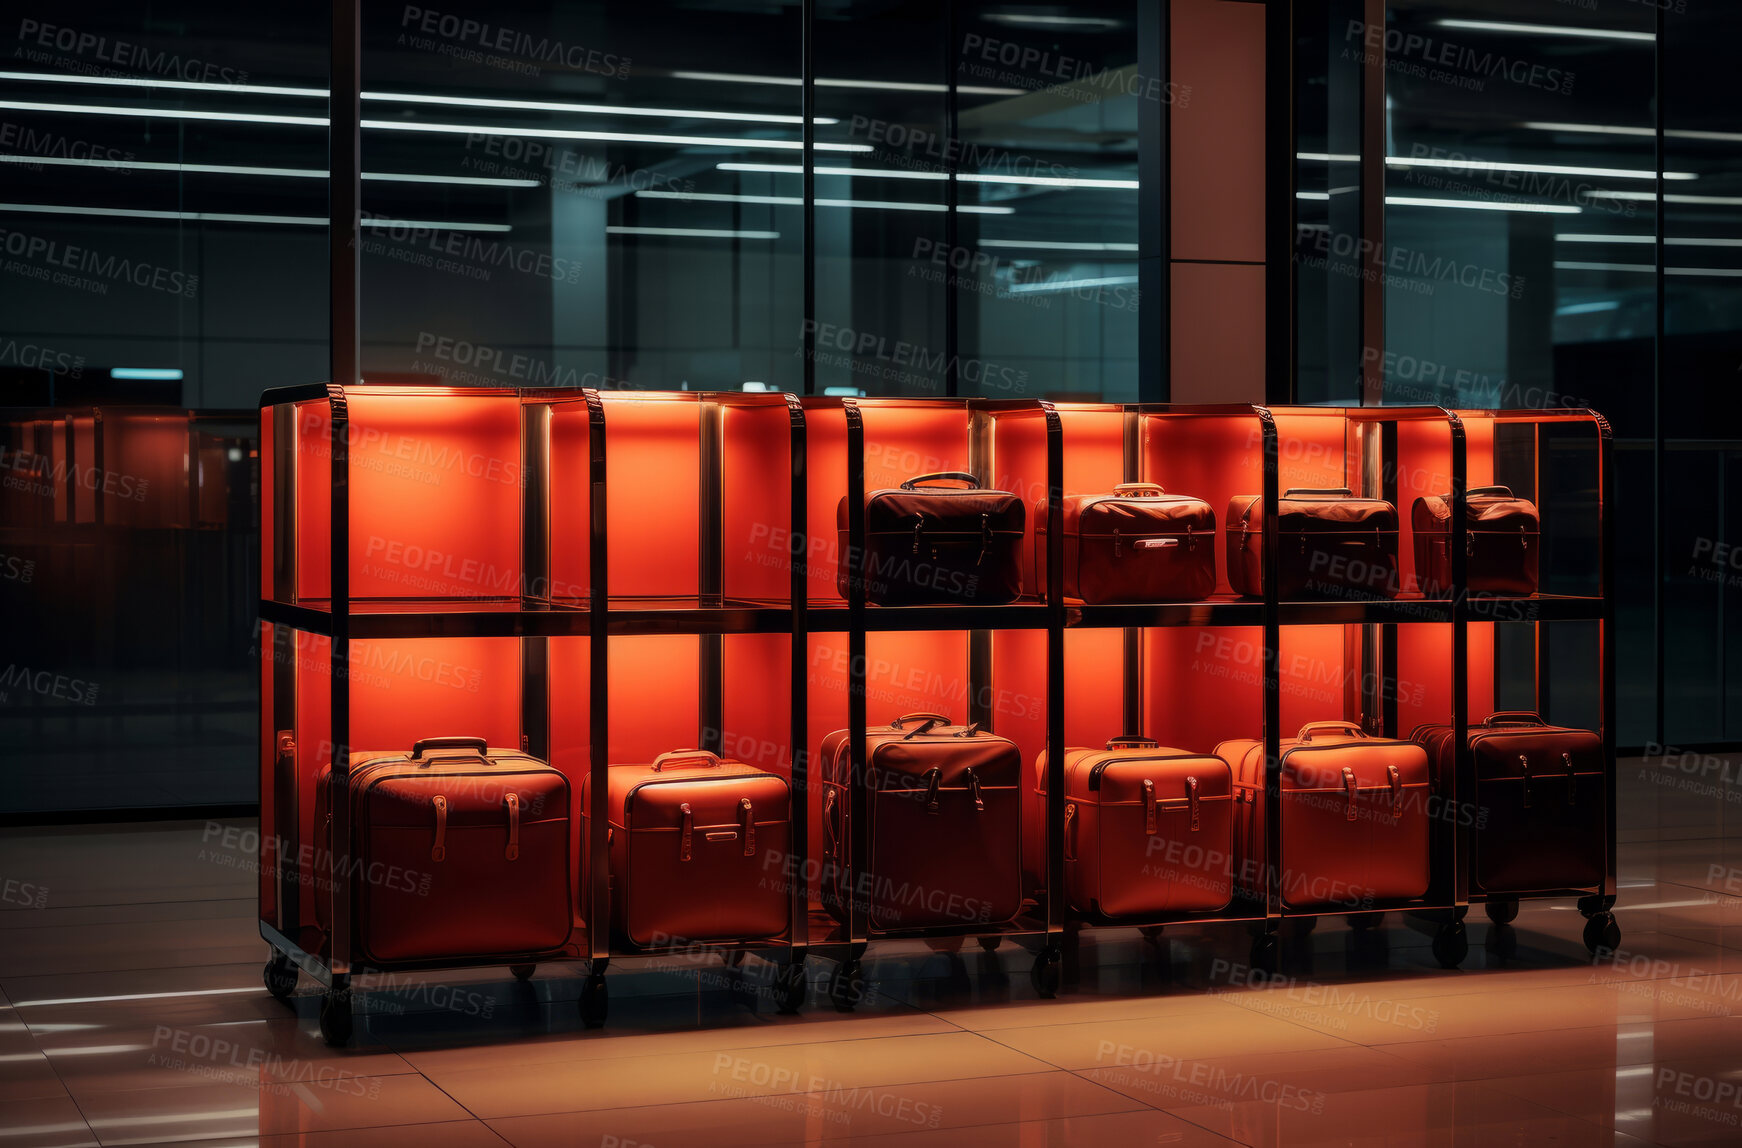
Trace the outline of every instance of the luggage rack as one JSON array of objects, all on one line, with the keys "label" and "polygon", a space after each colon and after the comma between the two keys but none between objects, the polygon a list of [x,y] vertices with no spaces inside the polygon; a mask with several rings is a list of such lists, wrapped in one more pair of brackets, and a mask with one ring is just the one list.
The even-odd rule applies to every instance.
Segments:
[{"label": "luggage rack", "polygon": [[[1284,641],[1299,627],[1339,629],[1362,684],[1342,705],[1376,733],[1407,737],[1396,693],[1402,631],[1449,633],[1439,681],[1461,746],[1468,726],[1473,625],[1596,623],[1600,628],[1601,722],[1608,762],[1608,873],[1602,888],[1527,894],[1580,899],[1590,946],[1614,948],[1612,542],[1605,513],[1614,483],[1607,424],[1592,413],[1082,404],[1036,401],[798,398],[789,395],[320,385],[270,390],[262,397],[262,838],[260,933],[274,949],[264,976],[272,995],[287,999],[301,970],[322,983],[321,1031],[332,1044],[350,1039],[352,978],[367,972],[507,965],[521,978],[547,960],[584,963],[581,1016],[591,1027],[608,1015],[606,969],[617,961],[717,952],[730,962],[752,953],[778,966],[771,991],[782,1012],[803,1004],[809,955],[833,961],[826,996],[847,1011],[863,993],[862,956],[878,940],[1013,942],[1032,952],[1031,988],[1043,998],[1061,990],[1065,954],[1082,932],[1135,928],[1154,941],[1170,926],[1243,922],[1254,932],[1253,967],[1276,969],[1282,921],[1348,913],[1357,927],[1401,909],[1436,922],[1435,956],[1455,966],[1468,951],[1461,921],[1473,903],[1504,925],[1518,901],[1469,888],[1470,829],[1435,821],[1429,894],[1400,904],[1300,909],[1284,906],[1278,872],[1221,911],[1118,921],[1070,911],[1063,892],[1064,749],[1122,730],[1193,733],[1189,704],[1168,713],[1148,671],[1182,642],[1244,633],[1260,667],[1241,687],[1250,711],[1221,730],[1261,723],[1267,754],[1268,857],[1278,856]],[[330,829],[308,819],[315,772],[328,763],[342,776],[348,751],[410,721],[460,721],[424,680],[391,676],[376,653],[409,641],[422,650],[492,651],[481,660],[508,668],[513,687],[482,682],[460,712],[486,715],[492,744],[514,744],[590,785],[585,850],[591,874],[608,872],[606,772],[612,762],[676,747],[691,713],[698,747],[741,758],[745,738],[793,788],[791,911],[786,935],[761,941],[630,947],[611,936],[607,879],[578,891],[573,935],[563,951],[363,967],[352,947],[349,883],[314,889],[293,859],[350,839],[346,802],[334,803]],[[1063,599],[1061,497],[1066,492],[1188,471],[1175,485],[1262,493],[1269,523],[1293,459],[1287,434],[1303,426],[1339,445],[1304,457],[1404,509],[1398,444],[1437,434],[1454,502],[1453,584],[1463,586],[1462,507],[1471,425],[1491,444],[1496,432],[1535,438],[1536,491],[1543,490],[1545,428],[1597,428],[1600,579],[1596,593],[1302,602],[1237,597],[1224,585],[1205,601],[1089,606]],[[1044,873],[1030,874],[1025,907],[1014,921],[873,932],[853,898],[842,922],[826,914],[805,862],[814,855],[809,760],[828,723],[850,729],[853,777],[865,778],[865,732],[905,688],[880,679],[876,651],[907,644],[957,660],[942,701],[1048,759]],[[836,593],[827,517],[847,499],[846,563],[861,560],[868,476],[930,471],[940,450],[954,467],[1046,507],[1046,594],[1003,605],[874,606],[857,577],[846,600]],[[359,561],[398,542],[444,556],[437,592],[401,571]],[[1078,641],[1111,655],[1117,704],[1071,696],[1100,661],[1066,657]],[[853,787],[853,856],[867,856],[866,785]],[[1551,695],[1547,639],[1538,639],[1534,686],[1540,709]],[[1442,801],[1475,791],[1467,750]],[[378,501],[410,493],[429,503],[403,515]],[[1277,586],[1274,532],[1265,531],[1266,586]],[[314,926],[312,897],[329,898],[331,933]],[[665,519],[637,493],[651,489],[678,507]],[[458,421],[447,408],[489,413]],[[1231,442],[1240,458],[1212,457]]]}]

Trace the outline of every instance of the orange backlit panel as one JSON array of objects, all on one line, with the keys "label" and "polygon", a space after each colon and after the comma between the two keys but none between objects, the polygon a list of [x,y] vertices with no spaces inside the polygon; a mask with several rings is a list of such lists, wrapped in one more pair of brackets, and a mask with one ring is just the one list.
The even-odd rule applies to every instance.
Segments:
[{"label": "orange backlit panel", "polygon": [[1167,745],[1196,752],[1209,752],[1222,740],[1259,737],[1263,731],[1263,631],[1256,627],[1206,627],[1198,628],[1153,628],[1144,631],[1142,667],[1143,733]]},{"label": "orange backlit panel", "polygon": [[698,591],[700,405],[692,401],[660,402],[637,400],[606,401],[607,517],[610,595],[635,597],[694,596]]},{"label": "orange backlit panel", "polygon": [[[1263,488],[1262,426],[1256,416],[1170,418],[1146,415],[1140,420],[1142,480],[1161,484],[1169,493],[1198,497],[1209,503],[1215,514],[1219,532],[1226,529],[1229,503],[1237,496],[1260,494]],[[1231,593],[1224,550],[1217,542],[1218,593]]]},{"label": "orange backlit panel", "polygon": [[770,404],[751,407],[727,407],[721,412],[724,465],[722,469],[721,541],[723,589],[728,598],[788,601],[790,597],[792,448],[790,415],[787,406]]},{"label": "orange backlit panel", "polygon": [[700,713],[698,705],[700,674],[700,639],[694,635],[639,635],[611,638],[609,645],[608,761],[612,764],[645,764],[671,749],[698,747],[700,739]]}]

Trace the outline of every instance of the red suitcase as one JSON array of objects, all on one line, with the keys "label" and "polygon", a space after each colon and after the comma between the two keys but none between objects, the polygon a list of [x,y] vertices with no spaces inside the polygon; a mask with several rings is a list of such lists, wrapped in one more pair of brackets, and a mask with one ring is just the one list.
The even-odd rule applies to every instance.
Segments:
[{"label": "red suitcase", "polygon": [[[1281,855],[1268,863],[1280,869],[1284,904],[1292,909],[1337,905],[1365,909],[1376,903],[1420,898],[1429,888],[1429,764],[1426,751],[1411,742],[1369,737],[1355,723],[1332,721],[1307,724],[1297,738],[1280,741]],[[1265,873],[1265,758],[1263,741],[1239,740],[1220,743],[1214,752],[1234,765],[1237,800],[1247,807],[1235,823],[1243,876]]]},{"label": "red suitcase", "polygon": [[856,899],[872,930],[1003,923],[1015,917],[1021,906],[1021,755],[1014,742],[971,726],[952,726],[945,715],[919,713],[900,716],[887,728],[866,731],[870,854],[858,865],[852,855],[850,730],[833,731],[822,743],[824,836],[827,861],[823,891],[825,905],[837,920],[846,921],[848,897]]},{"label": "red suitcase", "polygon": [[[1606,758],[1602,737],[1594,731],[1546,725],[1534,711],[1502,711],[1468,730],[1477,791],[1465,806],[1474,810],[1472,877],[1475,888],[1488,894],[1595,889],[1603,883],[1607,869]],[[1450,725],[1424,725],[1411,738],[1427,749],[1441,777],[1450,777],[1456,770],[1455,732]]]},{"label": "red suitcase", "polygon": [[[1216,518],[1208,503],[1195,497],[1166,494],[1161,486],[1147,482],[1117,485],[1111,494],[1073,495],[1062,499],[1064,596],[1092,604],[1198,600],[1213,594],[1216,584],[1215,555]],[[1036,507],[1036,569],[1041,595],[1046,593],[1047,505],[1043,499]]]},{"label": "red suitcase", "polygon": [[[1515,497],[1507,486],[1474,487],[1466,493],[1466,584],[1469,591],[1524,596],[1537,592],[1541,521],[1535,504],[1526,499]],[[1418,498],[1411,509],[1417,577],[1421,592],[1428,597],[1452,596],[1450,555],[1452,499],[1450,495]]]},{"label": "red suitcase", "polygon": [[[1398,591],[1397,572],[1398,520],[1395,507],[1385,500],[1354,497],[1347,488],[1307,489],[1289,489],[1279,498],[1277,538],[1279,579],[1278,595],[1280,600],[1394,597]],[[1263,499],[1261,495],[1237,495],[1230,501],[1226,541],[1229,581],[1236,594],[1263,597],[1262,558]]]},{"label": "red suitcase", "polygon": [[[353,753],[343,793],[328,767],[317,780],[316,826],[328,831],[335,802],[348,802],[351,841],[318,850],[322,881],[347,880],[351,883],[352,938],[367,963],[530,957],[560,951],[569,937],[574,921],[570,845],[570,789],[565,775],[538,759],[513,751],[488,748],[481,737],[441,737],[419,740],[409,753]],[[316,900],[318,921],[328,929],[330,911],[324,885]],[[334,876],[336,851],[344,875]]]},{"label": "red suitcase", "polygon": [[[1025,510],[1015,494],[978,487],[976,478],[964,472],[939,472],[909,479],[898,488],[868,492],[865,507],[865,539],[861,574],[868,602],[884,606],[942,603],[1005,604],[1022,595],[1021,552],[1025,529]],[[837,590],[844,599],[850,597],[850,576],[845,556],[850,553],[847,500],[842,498],[837,511],[839,552],[843,557],[837,572]],[[966,483],[966,489],[935,486],[946,481]]]},{"label": "red suitcase", "polygon": [[[1234,801],[1232,771],[1223,758],[1164,747],[1152,739],[1123,735],[1108,741],[1104,749],[1069,748],[1064,755],[1065,803],[1063,839],[1067,895],[1074,911],[1108,917],[1128,917],[1187,912],[1213,912],[1226,906],[1232,897]],[[1044,842],[1047,756],[1044,751],[1035,759],[1035,798],[1024,833],[1025,845]]]},{"label": "red suitcase", "polygon": [[[789,924],[788,859],[790,836],[790,788],[784,778],[704,750],[684,749],[662,754],[649,765],[616,765],[609,769],[608,802],[613,929],[637,946],[757,940],[784,935]],[[590,777],[582,786],[583,812],[589,808]],[[585,863],[581,880],[589,880]]]}]

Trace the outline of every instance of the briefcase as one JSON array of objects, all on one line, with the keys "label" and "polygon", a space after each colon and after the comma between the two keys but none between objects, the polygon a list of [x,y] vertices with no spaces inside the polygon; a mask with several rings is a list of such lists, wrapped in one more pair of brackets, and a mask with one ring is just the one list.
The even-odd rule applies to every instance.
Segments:
[{"label": "briefcase", "polygon": [[[1465,501],[1466,586],[1471,591],[1527,597],[1537,592],[1540,544],[1540,517],[1532,501],[1514,496],[1507,486],[1488,486],[1468,490]],[[1452,596],[1451,552],[1452,536],[1452,495],[1418,498],[1411,509],[1417,577],[1422,594],[1438,599]]]},{"label": "briefcase", "polygon": [[[1152,739],[1127,735],[1109,740],[1103,749],[1071,748],[1064,751],[1065,798],[1063,840],[1067,896],[1074,911],[1110,918],[1221,910],[1231,899],[1233,880],[1233,777],[1228,763],[1219,757],[1164,747]],[[1047,754],[1043,751],[1035,761],[1035,795],[1024,840],[1045,841],[1041,819],[1046,808]]]},{"label": "briefcase", "polygon": [[[870,492],[865,501],[865,540],[860,573],[868,603],[887,606],[943,603],[1002,604],[1016,600],[1022,593],[1021,553],[1026,524],[1023,503],[1012,493],[979,487],[974,476],[961,472],[942,472],[910,478],[898,488]],[[848,504],[844,498],[838,505],[837,520],[840,559],[836,587],[843,598],[850,598]],[[966,484],[958,488],[939,484],[950,482]]]},{"label": "briefcase", "polygon": [[[1283,901],[1290,908],[1338,907],[1363,911],[1378,903],[1419,899],[1429,886],[1430,771],[1426,750],[1412,742],[1370,737],[1352,722],[1328,721],[1307,724],[1296,738],[1280,741],[1281,856],[1265,859],[1265,754],[1263,740],[1234,740],[1217,745],[1215,752],[1234,766],[1237,801],[1237,847],[1242,859],[1242,874],[1263,875],[1267,866],[1280,870]],[[1262,883],[1254,881],[1253,895],[1263,895]]]},{"label": "briefcase", "polygon": [[[612,927],[632,944],[641,947],[761,940],[785,934],[790,919],[790,788],[785,778],[705,750],[685,749],[664,753],[646,765],[614,765],[607,771]],[[582,785],[584,812],[591,783],[590,776]],[[589,871],[584,862],[582,878],[586,883]]]},{"label": "briefcase", "polygon": [[945,714],[915,713],[896,718],[889,727],[866,731],[868,856],[856,859],[852,853],[852,785],[849,729],[832,732],[821,745],[825,855],[824,904],[837,920],[846,921],[849,899],[855,899],[870,929],[881,931],[938,926],[998,925],[1015,918],[1021,906],[1021,754],[1014,742],[971,725],[953,726]]},{"label": "briefcase", "polygon": [[[1607,858],[1607,799],[1606,756],[1602,737],[1594,731],[1546,725],[1535,712],[1502,710],[1467,730],[1477,790],[1465,805],[1474,843],[1471,874],[1474,886],[1487,894],[1596,889],[1605,879]],[[1441,777],[1451,777],[1456,769],[1455,730],[1448,724],[1418,726],[1411,738],[1428,750]]]},{"label": "briefcase", "polygon": [[[564,775],[541,760],[515,751],[489,748],[481,737],[435,737],[417,741],[409,753],[356,752],[351,755],[348,776],[340,782],[327,767],[317,780],[316,826],[326,830],[337,802],[348,804],[351,839],[317,853],[324,882],[349,881],[354,945],[367,963],[531,957],[562,949],[574,923],[570,845],[570,787]],[[324,887],[315,896],[319,923],[330,930],[329,898]]]},{"label": "briefcase", "polygon": [[[1215,555],[1216,518],[1208,502],[1189,496],[1167,494],[1161,486],[1149,483],[1118,484],[1111,493],[1066,496],[1062,501],[1063,551],[1063,596],[1092,604],[1198,600],[1213,594],[1216,584]],[[1036,568],[1042,596],[1046,593],[1048,507],[1044,500],[1036,506]]]},{"label": "briefcase", "polygon": [[[1302,489],[1288,489],[1279,500],[1277,529],[1278,595],[1281,600],[1393,597],[1397,594],[1398,517],[1394,505],[1381,499],[1357,498],[1346,488]],[[1229,578],[1234,591],[1245,596],[1263,597],[1262,558],[1263,498],[1259,495],[1238,495],[1230,502],[1226,543]]]}]

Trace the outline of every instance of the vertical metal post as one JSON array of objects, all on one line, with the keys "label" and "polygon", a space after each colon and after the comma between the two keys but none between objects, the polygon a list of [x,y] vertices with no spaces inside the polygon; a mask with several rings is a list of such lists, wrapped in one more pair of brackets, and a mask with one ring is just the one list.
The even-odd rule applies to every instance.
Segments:
[{"label": "vertical metal post", "polygon": [[1279,558],[1276,525],[1279,507],[1279,438],[1275,420],[1268,408],[1255,409],[1261,421],[1263,449],[1263,529],[1261,537],[1261,563],[1263,591],[1262,618],[1264,654],[1263,682],[1265,782],[1263,795],[1265,835],[1262,872],[1266,919],[1273,930],[1281,918],[1283,879],[1281,868],[1280,723],[1280,625]]},{"label": "vertical metal post", "polygon": [[[1665,18],[1663,4],[1654,5],[1654,108],[1655,112],[1654,157],[1655,224],[1654,255],[1655,317],[1653,411],[1653,517],[1655,526],[1653,552],[1654,730],[1657,745],[1666,745],[1669,733],[1666,718],[1666,566],[1663,558],[1667,539],[1664,410],[1666,319],[1666,212],[1664,171],[1667,163],[1664,67]],[[1612,508],[1604,506],[1605,522]],[[1605,597],[1612,592],[1605,582]]]},{"label": "vertical metal post", "polygon": [[[723,539],[722,506],[724,453],[723,438],[724,410],[718,402],[704,401],[698,407],[699,442],[698,523],[698,605],[704,608],[723,606]],[[723,660],[724,638],[719,632],[698,635],[699,679],[699,748],[720,753],[724,744]]]},{"label": "vertical metal post", "polygon": [[1266,0],[1266,148],[1266,399],[1273,404],[1295,402],[1297,386],[1297,320],[1295,304],[1296,186],[1294,85],[1296,77],[1294,0]]},{"label": "vertical metal post", "polygon": [[[519,594],[522,606],[549,602],[555,595],[550,583],[549,556],[548,426],[552,408],[545,402],[534,402],[521,405],[522,546]],[[550,755],[549,702],[548,681],[549,639],[541,635],[521,636],[521,744],[523,751],[546,761]]]},{"label": "vertical metal post", "polygon": [[[348,422],[344,389],[360,384],[358,241],[361,205],[360,117],[361,61],[360,0],[333,0],[330,50],[328,167],[329,173],[329,259],[331,488],[330,492],[331,708],[334,789],[341,793],[348,774],[350,693],[348,682],[349,645],[349,559]],[[350,882],[342,878],[332,881],[332,926],[330,964],[336,990],[350,970]],[[343,863],[350,848],[349,804],[343,800],[331,802],[329,855]]]},{"label": "vertical metal post", "polygon": [[801,962],[809,943],[809,864],[808,729],[808,662],[809,644],[807,559],[808,549],[808,466],[805,414],[797,397],[786,395],[791,431],[789,443],[791,473],[788,562],[791,621],[789,656],[789,713],[792,760],[790,845],[792,858],[790,900],[792,959]]},{"label": "vertical metal post", "polygon": [[1065,750],[1064,719],[1064,633],[1065,611],[1063,589],[1063,447],[1062,420],[1051,403],[1042,404],[1046,420],[1048,492],[1047,501],[1047,630],[1046,807],[1047,828],[1046,847],[1047,886],[1044,893],[1045,923],[1049,952],[1057,949],[1064,930],[1063,919],[1067,903],[1064,866]]},{"label": "vertical metal post", "polygon": [[[1139,627],[1126,627],[1122,630],[1123,688],[1121,733],[1143,734],[1144,729],[1143,698],[1143,630]],[[1123,447],[1122,482],[1143,482],[1141,443],[1142,414],[1127,409],[1122,415]]]},{"label": "vertical metal post", "polygon": [[[1460,416],[1447,411],[1452,451],[1452,528],[1449,534],[1453,640],[1452,724],[1454,769],[1441,807],[1455,812],[1449,827],[1443,817],[1434,824],[1449,828],[1452,875],[1452,902],[1456,908],[1467,907],[1469,899],[1469,878],[1475,838],[1462,815],[1464,801],[1475,799],[1474,766],[1468,742],[1469,698],[1468,630],[1470,618],[1467,584],[1467,434]],[[1444,855],[1447,851],[1435,847],[1433,856]]]},{"label": "vertical metal post", "polygon": [[847,461],[848,547],[841,559],[848,564],[848,630],[849,652],[848,689],[848,732],[849,744],[848,803],[850,818],[847,873],[846,938],[851,947],[864,943],[867,933],[867,906],[862,904],[858,889],[870,887],[875,875],[864,881],[860,873],[869,862],[869,782],[866,760],[867,665],[864,476],[865,447],[863,417],[859,406],[850,399],[843,404],[847,430]]},{"label": "vertical metal post", "polygon": [[608,835],[609,703],[609,653],[608,630],[609,599],[606,478],[607,474],[606,432],[603,400],[596,390],[583,392],[588,413],[589,567],[589,685],[588,839],[583,845],[588,857],[588,882],[583,894],[591,972],[602,973],[610,955],[610,888]]},{"label": "vertical metal post", "polygon": [[[1143,402],[1167,403],[1171,398],[1170,319],[1171,229],[1169,186],[1171,101],[1169,47],[1170,0],[1150,0],[1137,6],[1137,72],[1145,92],[1157,91],[1162,94],[1153,100],[1140,93],[1137,106],[1138,166],[1138,365],[1137,400]],[[1138,728],[1127,720],[1127,731]]]}]

